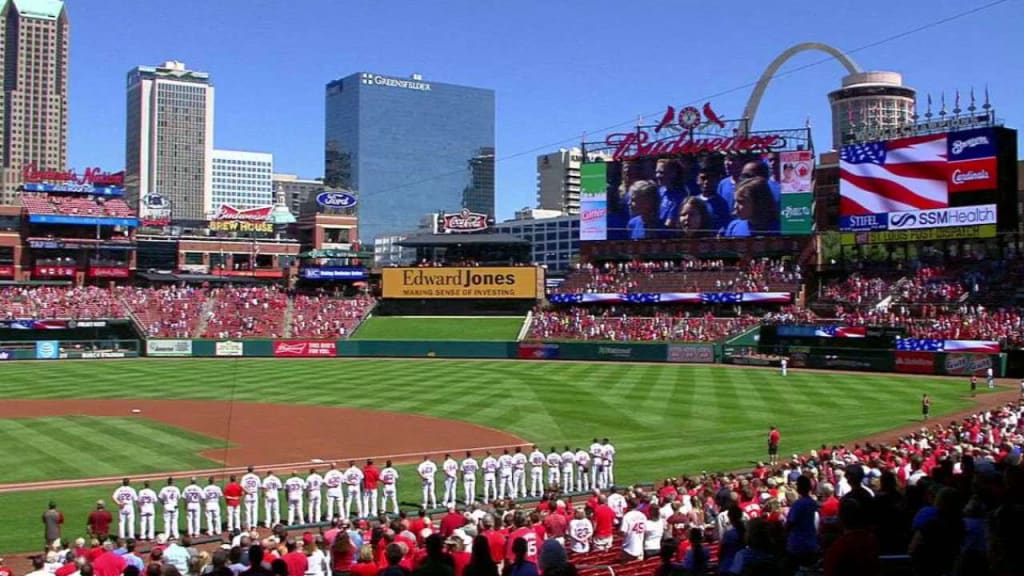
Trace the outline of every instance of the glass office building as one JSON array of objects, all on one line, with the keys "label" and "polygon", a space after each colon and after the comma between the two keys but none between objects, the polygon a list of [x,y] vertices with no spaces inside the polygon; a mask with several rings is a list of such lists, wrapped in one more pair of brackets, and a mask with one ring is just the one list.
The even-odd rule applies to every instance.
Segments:
[{"label": "glass office building", "polygon": [[325,154],[325,183],[328,187],[348,189],[357,193],[360,241],[372,244],[373,238],[415,231],[425,216],[441,211],[454,212],[464,208],[494,217],[495,96],[492,90],[427,81],[415,74],[410,78],[400,78],[371,73],[357,73],[329,83],[326,87]]}]

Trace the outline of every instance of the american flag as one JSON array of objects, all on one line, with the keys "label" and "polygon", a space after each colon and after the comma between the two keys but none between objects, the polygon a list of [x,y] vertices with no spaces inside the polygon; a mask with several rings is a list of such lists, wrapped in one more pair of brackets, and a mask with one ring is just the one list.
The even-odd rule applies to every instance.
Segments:
[{"label": "american flag", "polygon": [[908,338],[896,340],[896,349],[902,351],[951,352],[965,352],[991,354],[995,354],[1001,351],[1000,343],[993,341],[962,340],[920,339]]},{"label": "american flag", "polygon": [[866,327],[823,326],[815,329],[815,335],[819,337],[838,338],[862,338],[866,337]]},{"label": "american flag", "polygon": [[912,351],[939,352],[943,350],[944,346],[944,340],[934,339],[915,339],[910,338],[906,339],[900,339],[896,341],[896,349],[900,351]]},{"label": "american flag", "polygon": [[947,171],[946,163],[947,143],[945,134],[935,134],[880,142],[855,144],[842,147],[840,155],[840,179],[841,215],[846,216],[943,208],[948,206]]}]

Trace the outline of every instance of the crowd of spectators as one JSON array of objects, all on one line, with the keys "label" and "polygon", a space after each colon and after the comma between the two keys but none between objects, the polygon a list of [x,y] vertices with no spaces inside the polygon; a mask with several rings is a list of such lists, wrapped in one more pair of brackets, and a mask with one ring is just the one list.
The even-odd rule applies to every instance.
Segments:
[{"label": "crowd of spectators", "polygon": [[149,337],[166,338],[188,338],[195,335],[207,297],[206,290],[196,287],[169,286],[157,288],[123,287],[115,289],[116,293],[134,315]]},{"label": "crowd of spectators", "polygon": [[209,295],[213,303],[206,316],[206,327],[201,336],[205,338],[283,337],[285,328],[285,313],[288,306],[288,295],[277,287],[252,286],[252,287],[216,288],[210,290]]},{"label": "crowd of spectators", "polygon": [[292,531],[275,525],[271,534],[243,531],[211,553],[194,547],[188,536],[178,541],[161,534],[146,555],[137,552],[133,541],[78,540],[69,546],[57,540],[35,563],[33,575],[77,576],[319,576],[347,574],[356,576],[600,576],[612,565],[616,574],[697,575],[808,574],[874,576],[885,571],[918,575],[1024,575],[1018,547],[1024,540],[1024,404],[1016,403],[981,411],[953,421],[923,426],[890,442],[827,445],[768,467],[761,461],[745,472],[696,474],[668,478],[651,486],[625,486],[583,495],[561,493],[555,485],[537,502],[503,500],[459,508],[454,505],[434,519],[428,512],[354,520],[336,517],[326,526]]},{"label": "crowd of spectators", "polygon": [[563,293],[714,292],[749,292],[770,291],[790,289],[795,292],[802,280],[800,267],[788,261],[760,259],[740,263],[717,260],[667,260],[651,261],[607,262],[597,265],[589,263],[576,265],[555,293]]},{"label": "crowd of spectators", "polygon": [[0,288],[0,300],[3,304],[0,313],[6,320],[19,319],[78,319],[119,318],[125,316],[124,308],[114,294],[108,290],[96,287],[74,287],[40,286],[32,287],[11,286]]},{"label": "crowd of spectators", "polygon": [[314,295],[298,294],[294,296],[290,336],[294,338],[341,338],[348,337],[376,302],[370,297],[342,298],[336,295],[320,292]]},{"label": "crowd of spectators", "polygon": [[66,195],[58,194],[27,193],[22,195],[22,202],[31,213],[42,214],[54,214],[70,216],[95,217],[133,217],[134,213],[124,200],[116,198],[100,198],[84,195],[70,194]]},{"label": "crowd of spectators", "polygon": [[526,338],[537,340],[562,340],[657,341],[697,341],[712,342],[733,335],[758,324],[761,318],[748,315],[733,317],[717,317],[710,315],[692,315],[685,312],[652,311],[627,313],[626,307],[586,307],[574,306],[535,311]]}]

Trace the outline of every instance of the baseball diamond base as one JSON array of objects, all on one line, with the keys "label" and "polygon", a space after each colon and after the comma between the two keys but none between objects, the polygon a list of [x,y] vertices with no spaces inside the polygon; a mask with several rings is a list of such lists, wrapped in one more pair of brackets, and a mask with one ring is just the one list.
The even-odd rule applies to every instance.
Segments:
[{"label": "baseball diamond base", "polygon": [[[413,462],[424,455],[525,445],[526,441],[515,435],[469,423],[420,415],[324,406],[191,400],[35,400],[5,399],[0,405],[0,418],[29,418],[75,415],[148,418],[161,423],[223,440],[227,446],[199,453],[222,467],[205,471],[185,471],[169,470],[162,473],[225,473],[251,465],[266,469],[273,466],[279,473],[287,474],[294,468],[306,470],[318,458],[324,462],[389,458],[399,462]],[[83,486],[108,483],[118,477],[0,485],[1,491]],[[135,476],[157,477],[163,474],[150,473]]]}]

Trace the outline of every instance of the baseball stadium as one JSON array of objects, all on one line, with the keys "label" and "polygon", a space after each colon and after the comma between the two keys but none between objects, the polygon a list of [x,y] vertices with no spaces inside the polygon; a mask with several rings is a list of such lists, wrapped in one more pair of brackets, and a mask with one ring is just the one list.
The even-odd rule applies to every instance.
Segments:
[{"label": "baseball stadium", "polygon": [[[689,574],[715,574],[742,558],[768,558],[791,573],[834,573],[820,544],[872,531],[863,574],[929,573],[929,561],[1007,567],[1012,546],[1021,542],[1021,450],[1024,438],[1024,261],[1020,255],[1016,132],[998,122],[992,110],[954,123],[910,125],[902,133],[852,134],[842,150],[815,157],[808,128],[753,132],[746,119],[725,121],[709,105],[669,110],[661,124],[581,144],[579,215],[553,224],[542,244],[522,230],[496,231],[492,214],[436,213],[431,230],[396,242],[404,261],[382,263],[358,241],[357,196],[311,204],[299,218],[280,218],[282,205],[240,210],[226,204],[204,221],[173,219],[160,201],[142,208],[127,201],[124,173],[78,175],[26,170],[18,206],[0,206],[0,435],[6,461],[0,469],[0,554],[21,572],[42,563],[48,546],[82,556],[131,545],[148,554],[175,540],[215,553],[254,544],[289,555],[303,542],[349,529],[381,556],[402,539],[407,561],[439,531],[453,551],[497,527],[511,537],[526,532],[565,544],[581,576],[632,576],[679,564]],[[942,208],[906,204],[907,167],[884,183],[883,158],[933,148],[943,150],[943,179],[919,184],[941,188]],[[984,539],[944,549],[943,531],[959,525]],[[557,267],[547,253],[563,241],[577,249],[572,263]],[[900,209],[877,209],[884,194],[899,195]],[[260,511],[241,521],[240,498]],[[987,167],[967,179],[959,162]],[[792,536],[809,527],[811,544]]]}]

